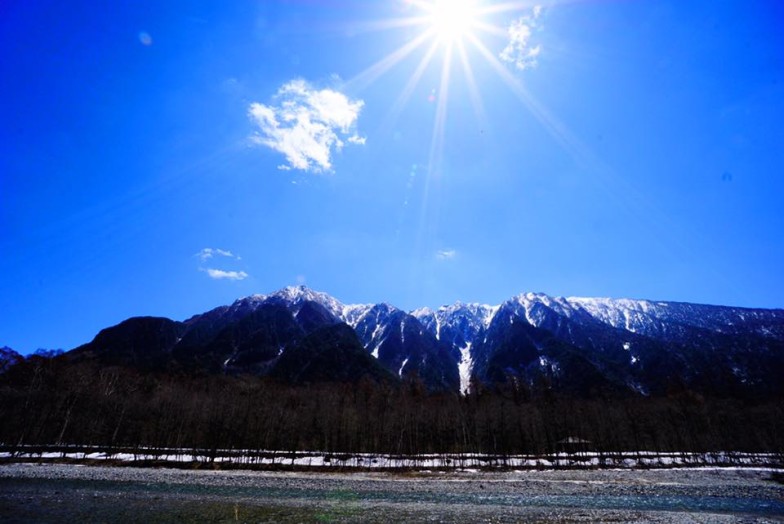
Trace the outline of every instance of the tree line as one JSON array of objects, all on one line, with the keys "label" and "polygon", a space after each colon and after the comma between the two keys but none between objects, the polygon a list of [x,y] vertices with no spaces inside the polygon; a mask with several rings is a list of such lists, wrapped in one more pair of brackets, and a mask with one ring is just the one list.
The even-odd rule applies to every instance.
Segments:
[{"label": "tree line", "polygon": [[644,451],[665,452],[712,452],[717,451],[784,452],[784,403],[779,399],[748,399],[705,397],[684,389],[655,397],[611,397],[578,398],[511,384],[490,388],[475,387],[472,394],[431,393],[416,379],[402,385],[363,379],[355,383],[315,383],[296,386],[257,376],[236,376],[144,373],[121,367],[108,367],[90,363],[68,364],[56,358],[31,357],[0,376],[0,443],[7,447],[39,445],[80,445],[113,448],[232,450],[320,451],[328,453],[386,453],[406,455],[432,453],[541,454],[562,450],[558,442],[570,436],[590,441],[589,448],[601,452]]}]

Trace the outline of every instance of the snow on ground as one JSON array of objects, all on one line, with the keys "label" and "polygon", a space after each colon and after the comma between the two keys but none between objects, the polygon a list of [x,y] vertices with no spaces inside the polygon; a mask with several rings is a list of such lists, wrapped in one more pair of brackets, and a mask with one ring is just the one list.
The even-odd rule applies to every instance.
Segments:
[{"label": "snow on ground", "polygon": [[729,452],[705,453],[667,453],[639,452],[604,454],[593,452],[569,453],[558,453],[543,455],[514,455],[504,456],[477,454],[426,454],[409,456],[359,453],[353,454],[313,452],[290,452],[270,451],[254,452],[247,450],[218,450],[211,460],[208,454],[199,454],[192,450],[163,450],[141,449],[136,453],[92,450],[80,450],[38,451],[22,447],[19,451],[0,451],[0,459],[30,460],[45,459],[87,460],[97,461],[190,463],[211,462],[251,466],[286,466],[324,468],[415,469],[516,468],[567,468],[571,469],[592,468],[619,468],[623,469],[685,467],[783,467],[782,456],[772,453],[751,453]]}]

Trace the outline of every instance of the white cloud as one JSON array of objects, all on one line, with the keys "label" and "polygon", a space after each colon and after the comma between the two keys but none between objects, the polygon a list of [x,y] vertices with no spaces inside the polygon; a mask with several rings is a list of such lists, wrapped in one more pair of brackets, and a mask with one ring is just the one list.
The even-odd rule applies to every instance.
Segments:
[{"label": "white cloud", "polygon": [[241,260],[241,257],[235,255],[230,251],[221,249],[213,248],[204,248],[199,252],[195,255],[203,262],[212,258],[215,256],[219,256],[231,258],[238,260]]},{"label": "white cloud", "polygon": [[[210,278],[220,280],[234,280],[236,281],[243,280],[249,276],[246,272],[242,271],[226,270],[221,269],[200,267],[199,270],[207,273]],[[217,248],[205,248],[194,255],[199,258],[202,263],[220,257],[226,258],[238,261],[242,260],[242,258],[230,251]]]},{"label": "white cloud", "polygon": [[524,70],[536,67],[538,57],[541,52],[541,45],[532,46],[530,42],[533,31],[538,25],[537,21],[542,13],[542,7],[538,5],[533,7],[531,14],[523,16],[512,22],[508,29],[509,41],[506,46],[501,52],[499,56],[501,60],[514,65],[518,70]]},{"label": "white cloud", "polygon": [[224,279],[229,280],[243,280],[248,277],[247,273],[243,271],[226,271],[218,269],[208,268],[205,270],[210,278],[220,280]]},{"label": "white cloud", "polygon": [[295,79],[282,86],[275,96],[276,105],[266,105],[255,102],[249,106],[248,115],[260,130],[250,139],[255,143],[266,146],[283,154],[289,164],[279,167],[285,169],[297,169],[309,172],[331,171],[331,156],[334,150],[340,151],[344,145],[343,139],[352,144],[365,144],[365,138],[358,135],[355,130],[357,119],[364,104],[363,100],[352,100],[338,91],[330,89],[317,90],[303,79]]},{"label": "white cloud", "polygon": [[441,250],[437,251],[436,256],[437,260],[449,260],[455,258],[457,254],[456,250],[452,249]]}]

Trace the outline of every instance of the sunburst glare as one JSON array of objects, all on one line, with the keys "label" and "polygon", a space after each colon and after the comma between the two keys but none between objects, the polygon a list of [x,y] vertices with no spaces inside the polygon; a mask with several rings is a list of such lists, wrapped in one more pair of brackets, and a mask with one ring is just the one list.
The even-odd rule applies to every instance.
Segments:
[{"label": "sunburst glare", "polygon": [[[347,85],[356,90],[361,90],[376,82],[379,78],[424,46],[425,50],[399,97],[391,107],[385,121],[390,122],[395,120],[408,102],[424,73],[433,61],[457,61],[470,92],[470,98],[477,116],[483,115],[480,92],[480,79],[476,78],[470,61],[473,56],[487,60],[485,40],[494,39],[498,45],[498,58],[491,55],[492,61],[497,63],[499,59],[520,69],[524,69],[535,66],[541,47],[530,47],[529,41],[542,7],[529,1],[491,2],[480,0],[402,0],[412,11],[405,17],[377,21],[366,26],[369,30],[420,30],[409,41],[380,59],[349,81]],[[452,83],[454,69],[443,63],[439,68],[442,72],[440,82]],[[446,100],[441,100],[442,110],[437,113],[440,118],[446,118]],[[435,129],[444,129],[442,122],[436,124]],[[445,94],[442,86],[440,96]],[[442,53],[434,53],[440,48]]]},{"label": "sunburst glare", "polygon": [[425,3],[420,7],[428,13],[428,20],[440,40],[449,43],[463,38],[472,28],[478,15],[478,8],[476,0],[436,0],[429,3]]}]

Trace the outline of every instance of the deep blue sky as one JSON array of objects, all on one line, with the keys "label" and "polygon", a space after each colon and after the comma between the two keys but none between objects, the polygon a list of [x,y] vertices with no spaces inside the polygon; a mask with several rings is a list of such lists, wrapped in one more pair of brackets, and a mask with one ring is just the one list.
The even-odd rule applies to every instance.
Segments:
[{"label": "deep blue sky", "polygon": [[[431,38],[398,61],[382,61],[432,28],[433,20],[407,26],[388,22],[426,15],[426,10],[404,1],[315,0],[78,2],[11,0],[0,5],[0,341],[26,354],[40,347],[69,349],[90,340],[99,330],[134,315],[161,315],[179,320],[246,295],[304,282],[347,303],[386,301],[406,309],[462,301],[496,303],[525,290],[568,296],[609,296],[761,307],[784,307],[784,4],[773,1],[682,2],[673,0],[541,2],[472,17],[499,29],[469,28],[485,53],[466,35],[454,37],[450,73],[443,74],[450,41],[443,36],[425,63]],[[528,31],[505,58],[509,26]],[[462,43],[475,80],[473,94],[457,49]],[[275,119],[275,125],[248,115],[253,106]],[[325,113],[314,113],[315,100],[327,101]],[[476,9],[508,3],[484,1]]]}]

